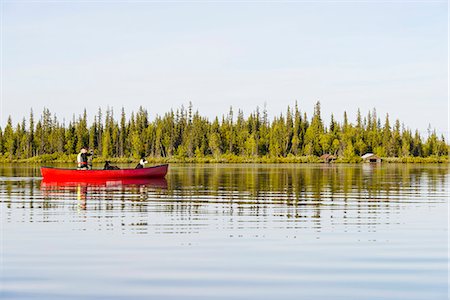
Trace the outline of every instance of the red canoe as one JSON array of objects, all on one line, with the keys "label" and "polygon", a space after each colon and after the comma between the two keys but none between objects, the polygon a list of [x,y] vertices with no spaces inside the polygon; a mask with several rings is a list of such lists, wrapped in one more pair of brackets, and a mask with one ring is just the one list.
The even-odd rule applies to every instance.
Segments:
[{"label": "red canoe", "polygon": [[66,169],[46,167],[41,167],[41,173],[44,179],[61,180],[67,181],[68,180],[103,180],[108,179],[112,180],[116,179],[145,178],[163,178],[167,174],[168,168],[167,164],[147,168],[137,169],[106,170],[84,170]]}]

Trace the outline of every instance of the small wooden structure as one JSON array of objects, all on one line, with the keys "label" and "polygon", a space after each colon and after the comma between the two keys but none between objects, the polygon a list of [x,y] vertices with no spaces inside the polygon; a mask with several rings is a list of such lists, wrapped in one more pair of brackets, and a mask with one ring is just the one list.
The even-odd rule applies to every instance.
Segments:
[{"label": "small wooden structure", "polygon": [[319,158],[322,160],[326,163],[330,163],[334,161],[335,159],[336,161],[336,157],[334,155],[328,154],[324,154]]},{"label": "small wooden structure", "polygon": [[367,153],[360,157],[363,159],[363,162],[377,163],[381,163],[382,159],[378,156],[372,153]]}]

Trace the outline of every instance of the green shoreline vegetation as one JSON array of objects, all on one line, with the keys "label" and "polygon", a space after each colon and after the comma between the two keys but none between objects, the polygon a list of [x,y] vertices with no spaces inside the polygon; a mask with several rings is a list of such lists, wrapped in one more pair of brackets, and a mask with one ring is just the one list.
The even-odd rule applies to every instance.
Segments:
[{"label": "green shoreline vegetation", "polygon": [[[225,155],[218,157],[211,156],[199,158],[195,157],[151,157],[146,159],[151,163],[325,163],[319,156],[299,156],[277,157],[271,157],[267,156],[261,157],[245,157],[233,155]],[[57,154],[46,154],[23,159],[9,159],[4,157],[0,157],[0,163],[30,163],[34,164],[47,163],[74,163],[76,160],[76,155]],[[382,161],[386,163],[450,163],[449,158],[445,156],[431,156],[429,157],[383,157]],[[95,157],[93,163],[103,163],[107,161],[114,163],[134,163],[138,160],[133,157],[121,157],[117,158],[111,157],[107,158],[103,157]],[[350,159],[343,157],[334,160],[333,163],[359,163],[363,160],[357,156]]]},{"label": "green shoreline vegetation", "polygon": [[150,120],[147,111],[141,107],[127,119],[123,107],[119,122],[114,119],[113,109],[107,109],[104,116],[100,108],[91,125],[87,125],[87,111],[67,124],[59,122],[57,117],[45,109],[36,124],[32,110],[28,119],[14,125],[10,116],[4,129],[0,129],[0,162],[40,163],[63,162],[76,162],[76,153],[85,145],[94,150],[94,163],[109,160],[116,163],[132,163],[144,155],[151,163],[318,163],[323,162],[319,157],[324,154],[332,154],[337,157],[335,163],[357,163],[362,161],[361,156],[366,153],[374,153],[389,163],[448,163],[449,147],[443,135],[439,138],[434,130],[430,130],[426,138],[406,127],[396,120],[392,126],[388,115],[384,118],[383,126],[375,108],[363,117],[358,109],[355,124],[349,122],[345,111],[342,123],[336,122],[333,115],[327,127],[322,120],[319,101],[317,102],[312,117],[308,118],[306,113],[301,111],[296,104],[294,108],[288,107],[286,113],[269,120],[265,109],[261,113],[258,108],[246,118],[240,109],[235,117],[232,107],[228,113],[211,121],[197,112],[193,113],[191,103],[187,109],[181,108]]}]

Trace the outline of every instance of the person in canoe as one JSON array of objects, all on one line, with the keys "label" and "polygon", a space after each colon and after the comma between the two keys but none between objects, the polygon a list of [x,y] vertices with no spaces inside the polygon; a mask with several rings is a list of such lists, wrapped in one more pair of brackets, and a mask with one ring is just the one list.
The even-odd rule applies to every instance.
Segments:
[{"label": "person in canoe", "polygon": [[146,164],[149,162],[143,157],[142,157],[139,162],[135,168],[136,169],[141,169],[145,167],[145,163]]},{"label": "person in canoe", "polygon": [[81,148],[80,152],[77,156],[77,166],[79,170],[86,170],[91,169],[91,167],[88,163],[88,157],[93,156],[92,149],[89,153],[88,150],[86,147],[82,147],[84,148]]}]

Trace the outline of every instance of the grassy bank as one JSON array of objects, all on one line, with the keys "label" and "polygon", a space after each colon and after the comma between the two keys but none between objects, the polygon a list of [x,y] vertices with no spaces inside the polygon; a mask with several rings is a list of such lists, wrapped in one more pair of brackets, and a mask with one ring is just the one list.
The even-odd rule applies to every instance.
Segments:
[{"label": "grassy bank", "polygon": [[[272,157],[268,156],[256,157],[250,157],[231,155],[223,155],[219,157],[206,156],[208,157],[194,157],[190,158],[186,157],[147,157],[148,163],[324,163],[318,156],[296,156],[290,155],[286,157]],[[4,156],[0,156],[0,163],[51,163],[74,163],[76,160],[76,154],[71,155],[57,154],[47,154],[24,159],[11,159]],[[383,162],[388,163],[449,163],[449,158],[444,156],[433,156],[429,157],[387,157],[383,158]],[[138,161],[138,159],[131,157],[112,158],[100,157],[94,157],[94,163],[102,163],[108,160],[114,163],[133,163]],[[356,156],[351,158],[339,157],[334,163],[361,163],[362,159]]]},{"label": "grassy bank", "polygon": [[383,158],[383,162],[390,163],[449,163],[449,157],[443,156],[433,156],[429,157],[391,157]]}]

